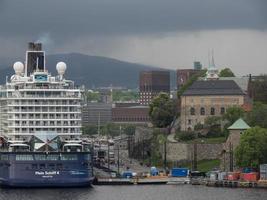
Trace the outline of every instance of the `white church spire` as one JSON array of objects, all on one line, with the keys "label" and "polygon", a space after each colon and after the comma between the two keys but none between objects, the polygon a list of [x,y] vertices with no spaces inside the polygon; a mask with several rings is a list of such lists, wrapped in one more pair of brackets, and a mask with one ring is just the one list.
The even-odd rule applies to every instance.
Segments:
[{"label": "white church spire", "polygon": [[206,80],[215,80],[219,79],[219,75],[218,74],[219,72],[215,65],[214,54],[213,49],[211,55],[212,57],[210,62],[210,57],[209,60],[209,65],[206,75]]}]

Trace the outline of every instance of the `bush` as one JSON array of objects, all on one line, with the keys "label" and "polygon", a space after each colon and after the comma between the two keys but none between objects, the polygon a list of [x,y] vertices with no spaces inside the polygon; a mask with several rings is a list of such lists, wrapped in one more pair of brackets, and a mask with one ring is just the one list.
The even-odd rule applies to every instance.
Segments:
[{"label": "bush", "polygon": [[176,138],[180,140],[181,141],[187,141],[192,140],[196,138],[196,134],[195,132],[191,132],[187,131],[189,132],[182,131],[184,132],[180,132],[176,133]]},{"label": "bush", "polygon": [[199,131],[197,130],[202,130],[204,127],[204,125],[200,123],[198,123],[194,126],[194,130]]},{"label": "bush", "polygon": [[215,137],[219,137],[224,136],[224,134],[221,130],[221,128],[218,124],[217,126],[213,126],[208,132],[206,136],[206,137],[210,138]]}]

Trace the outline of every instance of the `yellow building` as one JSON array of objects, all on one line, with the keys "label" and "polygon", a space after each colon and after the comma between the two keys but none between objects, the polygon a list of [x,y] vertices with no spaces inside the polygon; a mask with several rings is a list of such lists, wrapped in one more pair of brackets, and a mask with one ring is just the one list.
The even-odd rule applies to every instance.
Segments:
[{"label": "yellow building", "polygon": [[205,119],[210,116],[220,116],[224,114],[229,107],[236,106],[241,106],[244,104],[244,100],[245,94],[235,81],[231,80],[226,80],[210,79],[208,80],[202,80],[196,81],[185,91],[181,97],[181,130],[184,131],[190,130],[194,130],[194,126],[199,123],[204,124]]}]

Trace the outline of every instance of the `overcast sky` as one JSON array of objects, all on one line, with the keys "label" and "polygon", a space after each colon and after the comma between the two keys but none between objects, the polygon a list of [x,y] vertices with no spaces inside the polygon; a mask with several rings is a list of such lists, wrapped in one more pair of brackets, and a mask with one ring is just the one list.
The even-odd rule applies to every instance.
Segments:
[{"label": "overcast sky", "polygon": [[218,68],[231,67],[236,74],[243,75],[250,73],[254,74],[267,73],[267,0],[44,0],[40,1],[34,0],[0,0],[0,57],[10,57],[11,53],[21,57],[24,53],[28,41],[43,41],[48,54],[59,53],[78,52],[90,55],[105,56],[127,61],[140,63],[175,69],[180,68],[191,68],[194,60],[200,60],[206,67],[208,63],[208,57],[209,51],[214,50],[216,64]]}]

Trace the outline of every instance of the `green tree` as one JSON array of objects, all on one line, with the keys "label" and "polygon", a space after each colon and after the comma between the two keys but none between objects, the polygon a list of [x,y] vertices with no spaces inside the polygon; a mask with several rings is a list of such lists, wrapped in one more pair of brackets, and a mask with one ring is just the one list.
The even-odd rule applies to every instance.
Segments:
[{"label": "green tree", "polygon": [[170,98],[168,94],[164,93],[160,93],[157,97],[154,98],[149,106],[149,114],[151,121],[154,126],[154,127],[161,128],[167,128],[171,125],[174,120],[176,116],[175,102],[171,99]]},{"label": "green tree", "polygon": [[[152,123],[154,127],[159,128],[163,128],[167,129],[167,134],[169,134],[171,130],[174,121],[176,117],[176,109],[175,102],[171,99],[170,98],[168,94],[164,93],[160,93],[157,97],[154,98],[149,106],[149,115]],[[166,154],[166,146],[167,136],[168,135],[164,134],[165,139],[164,144],[164,164],[165,170],[167,165]]]},{"label": "green tree", "polygon": [[223,116],[223,118],[227,121],[227,125],[231,125],[237,120],[240,118],[243,118],[245,114],[244,110],[241,107],[237,106],[231,106],[233,107],[229,107],[226,111],[226,112]]},{"label": "green tree", "polygon": [[197,81],[199,77],[204,77],[206,75],[206,71],[208,70],[201,70],[199,73],[192,75],[184,85],[178,90],[177,95],[179,99],[183,93],[196,81]]},{"label": "green tree", "polygon": [[236,162],[239,167],[259,167],[259,165],[263,163],[267,163],[267,129],[262,128],[258,127],[253,127],[253,128],[246,130],[241,136],[240,142],[236,149],[235,150],[235,154]]},{"label": "green tree", "polygon": [[96,101],[96,102],[100,101],[100,93],[98,92],[91,91],[87,91],[86,95],[87,99],[87,101],[92,102],[92,101]]},{"label": "green tree", "polygon": [[204,127],[204,125],[199,122],[194,126],[194,130],[197,131],[202,130]]},{"label": "green tree", "polygon": [[256,103],[253,107],[253,108],[251,112],[247,114],[247,119],[248,123],[252,126],[259,126],[263,128],[267,128],[267,105],[265,104],[260,103]]},{"label": "green tree", "polygon": [[131,90],[123,91],[125,90],[114,90],[112,93],[113,101],[137,101],[139,97],[139,96],[138,92]]},{"label": "green tree", "polygon": [[97,126],[95,125],[86,125],[88,126],[83,126],[82,129],[82,134],[91,135],[97,134]]},{"label": "green tree", "polygon": [[257,102],[261,102],[267,104],[267,89],[266,91],[267,85],[267,75],[261,75],[257,77],[250,82],[251,91],[254,93],[252,93],[253,97],[253,100]]},{"label": "green tree", "polygon": [[207,134],[208,137],[217,137],[222,135],[221,126],[222,122],[222,118],[219,116],[210,116],[205,119],[204,126],[209,130]]},{"label": "green tree", "polygon": [[104,125],[101,129],[101,134],[110,136],[112,137],[120,135],[121,132],[122,134],[122,130],[120,130],[120,125],[113,123],[108,123]]},{"label": "green tree", "polygon": [[137,126],[131,125],[125,125],[124,130],[123,128],[123,132],[127,135],[134,135],[136,127]]},{"label": "green tree", "polygon": [[221,70],[219,74],[220,77],[235,77],[234,73],[232,72],[230,68],[225,68]]},{"label": "green tree", "polygon": [[206,118],[204,124],[207,128],[209,128],[213,126],[216,126],[221,124],[221,120],[222,120],[220,116],[210,116]]}]

